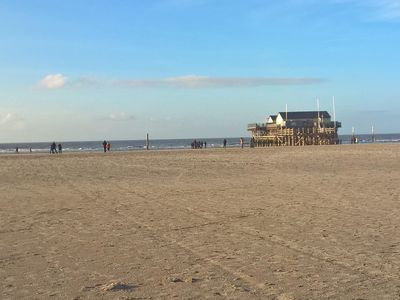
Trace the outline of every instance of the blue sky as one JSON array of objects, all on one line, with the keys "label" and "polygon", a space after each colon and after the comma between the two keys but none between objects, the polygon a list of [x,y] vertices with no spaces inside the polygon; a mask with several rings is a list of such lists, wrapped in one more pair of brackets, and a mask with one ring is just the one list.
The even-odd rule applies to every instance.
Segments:
[{"label": "blue sky", "polygon": [[285,0],[279,1],[257,0],[238,1],[232,0],[112,0],[75,0],[61,1],[39,0],[0,0],[0,142],[70,140],[142,139],[148,131],[153,138],[174,138],[247,136],[246,123],[263,122],[268,115],[284,110],[287,103],[289,110],[316,110],[316,97],[320,99],[320,108],[332,112],[332,96],[335,96],[337,119],[343,122],[341,133],[350,133],[353,126],[360,133],[369,133],[373,124],[376,132],[400,132],[400,0]]}]

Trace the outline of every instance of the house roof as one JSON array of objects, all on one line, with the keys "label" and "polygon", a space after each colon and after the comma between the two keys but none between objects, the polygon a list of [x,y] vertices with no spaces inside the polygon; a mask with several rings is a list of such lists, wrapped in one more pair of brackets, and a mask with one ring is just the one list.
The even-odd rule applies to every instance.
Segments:
[{"label": "house roof", "polygon": [[270,118],[274,121],[276,121],[277,115],[270,115],[269,118]]},{"label": "house roof", "polygon": [[[321,112],[315,111],[300,111],[296,112],[287,112],[287,118],[288,120],[301,119],[317,119],[318,117],[318,113],[321,118],[329,118],[331,117],[329,113],[326,111],[319,111]],[[286,112],[280,112],[277,114],[280,114],[283,119],[286,119]]]}]

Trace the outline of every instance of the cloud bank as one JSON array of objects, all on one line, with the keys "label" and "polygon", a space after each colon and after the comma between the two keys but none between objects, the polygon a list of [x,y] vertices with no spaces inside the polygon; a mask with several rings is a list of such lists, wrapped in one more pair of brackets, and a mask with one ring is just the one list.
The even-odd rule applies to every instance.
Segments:
[{"label": "cloud bank", "polygon": [[262,77],[213,77],[193,75],[155,79],[133,79],[111,80],[98,80],[94,78],[83,77],[68,81],[66,77],[60,74],[48,75],[40,81],[41,85],[50,89],[55,89],[67,87],[98,87],[149,88],[164,87],[187,88],[222,88],[245,87],[274,86],[282,86],[303,85],[318,84],[324,81],[323,79],[311,77],[286,77],[282,78]]},{"label": "cloud bank", "polygon": [[136,79],[128,80],[122,80],[114,82],[114,85],[125,87],[169,87],[192,88],[213,88],[236,87],[254,87],[258,86],[291,85],[303,85],[320,83],[322,80],[318,78],[274,78],[252,77],[211,77],[203,76],[190,75],[186,76],[176,77],[161,79],[144,79],[140,80]]}]

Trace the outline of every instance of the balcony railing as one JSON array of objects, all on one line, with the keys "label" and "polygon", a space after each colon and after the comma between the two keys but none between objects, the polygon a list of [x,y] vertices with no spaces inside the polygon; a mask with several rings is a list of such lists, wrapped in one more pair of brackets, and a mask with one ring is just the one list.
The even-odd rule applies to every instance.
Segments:
[{"label": "balcony railing", "polygon": [[247,129],[248,130],[265,130],[266,126],[265,123],[250,123],[252,124],[248,124]]}]

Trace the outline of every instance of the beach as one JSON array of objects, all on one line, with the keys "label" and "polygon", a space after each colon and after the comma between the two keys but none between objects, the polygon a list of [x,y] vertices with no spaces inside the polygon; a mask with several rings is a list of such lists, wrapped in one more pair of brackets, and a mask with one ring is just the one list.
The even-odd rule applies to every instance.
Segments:
[{"label": "beach", "polygon": [[280,299],[400,299],[400,144],[358,145],[182,150],[138,151],[111,153],[16,154],[0,155],[0,299]]}]

